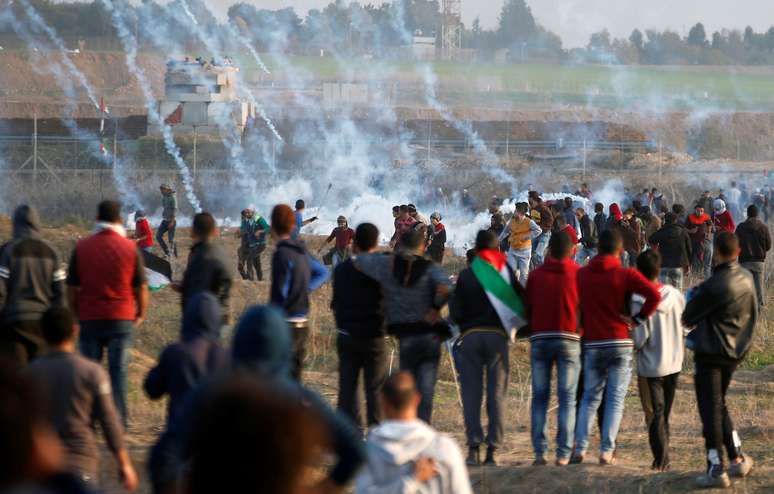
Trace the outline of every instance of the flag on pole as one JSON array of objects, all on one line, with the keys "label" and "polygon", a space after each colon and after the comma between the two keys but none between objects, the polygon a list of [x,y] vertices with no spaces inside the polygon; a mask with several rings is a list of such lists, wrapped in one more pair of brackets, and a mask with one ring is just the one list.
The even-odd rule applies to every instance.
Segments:
[{"label": "flag on pole", "polygon": [[100,134],[103,134],[104,132],[105,115],[109,114],[109,110],[104,101],[104,97],[101,97],[100,100],[99,109],[101,118],[100,123]]},{"label": "flag on pole", "polygon": [[516,334],[519,329],[527,324],[527,319],[524,301],[513,288],[510,273],[507,267],[505,255],[498,251],[490,250],[485,250],[480,252],[471,265],[472,270],[476,278],[483,287],[488,298],[502,323],[512,340],[515,340]]}]

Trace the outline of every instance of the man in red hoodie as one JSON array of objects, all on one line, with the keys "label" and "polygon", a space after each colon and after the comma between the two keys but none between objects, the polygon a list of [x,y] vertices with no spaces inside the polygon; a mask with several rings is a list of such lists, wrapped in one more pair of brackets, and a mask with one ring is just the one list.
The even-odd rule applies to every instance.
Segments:
[{"label": "man in red hoodie", "polygon": [[[616,439],[624,407],[624,401],[630,380],[633,349],[633,342],[630,336],[630,327],[640,325],[655,311],[660,301],[659,290],[638,271],[621,267],[620,256],[623,249],[623,241],[619,232],[615,230],[607,230],[600,235],[599,254],[585,267],[580,269],[577,276],[577,286],[580,300],[581,322],[584,332],[583,354],[584,390],[575,433],[575,449],[571,463],[581,463],[588,447],[588,437],[604,392],[605,402],[601,433],[600,464],[612,464]],[[635,293],[644,297],[645,301],[639,313],[633,317],[633,321],[627,317],[631,298]]]},{"label": "man in red hoodie", "polygon": [[558,424],[556,462],[558,466],[568,465],[571,456],[575,425],[577,384],[581,368],[581,355],[580,336],[578,332],[577,313],[579,300],[576,279],[579,266],[572,260],[571,253],[575,245],[569,235],[552,235],[548,248],[549,255],[543,264],[531,274],[527,284],[527,303],[531,332],[532,401],[531,406],[531,432],[536,466],[546,464],[545,456],[548,445],[547,436],[547,410],[550,397],[551,372],[554,362],[557,368]]}]

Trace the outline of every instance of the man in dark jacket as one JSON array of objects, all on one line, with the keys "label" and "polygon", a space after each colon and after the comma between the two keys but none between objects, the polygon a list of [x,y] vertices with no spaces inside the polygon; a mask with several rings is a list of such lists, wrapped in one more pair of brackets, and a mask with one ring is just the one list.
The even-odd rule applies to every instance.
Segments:
[{"label": "man in dark jacket", "polygon": [[23,366],[38,355],[45,343],[40,327],[40,317],[50,307],[64,306],[64,281],[67,274],[60,264],[57,253],[50,244],[43,240],[39,232],[39,220],[36,210],[26,205],[22,205],[15,210],[13,222],[13,239],[0,248],[0,352],[19,365]]},{"label": "man in dark jacket", "polygon": [[169,487],[174,484],[177,473],[177,464],[175,460],[174,443],[168,431],[178,426],[182,416],[186,400],[196,385],[208,376],[227,366],[228,354],[218,343],[222,320],[222,310],[218,299],[211,293],[204,291],[192,296],[186,307],[183,317],[180,341],[167,346],[160,355],[157,365],[151,369],[144,381],[144,389],[150,399],[157,400],[169,394],[167,410],[167,422],[165,431],[151,450],[148,467],[154,491],[158,493],[169,492]]},{"label": "man in dark jacket", "polygon": [[734,372],[751,347],[754,329],[759,315],[753,279],[748,271],[740,267],[737,261],[740,251],[738,238],[731,232],[722,232],[715,236],[714,249],[715,265],[712,276],[689,293],[689,300],[682,317],[685,327],[696,327],[688,336],[687,346],[693,349],[695,364],[694,382],[707,453],[707,471],[696,480],[700,487],[729,487],[730,483],[723,459],[722,451],[724,446],[730,462],[728,473],[736,477],[745,477],[752,468],[753,460],[742,453],[740,438],[732,423],[726,404],[726,394]]},{"label": "man in dark jacket", "polygon": [[273,208],[271,219],[271,233],[277,247],[272,259],[272,275],[270,297],[270,303],[285,311],[292,335],[294,360],[293,377],[301,381],[304,360],[306,355],[306,344],[310,332],[308,315],[310,307],[309,294],[323,285],[330,275],[329,271],[308,253],[302,242],[291,237],[297,225],[295,215],[288,205],[278,205]]},{"label": "man in dark jacket", "polygon": [[180,288],[182,295],[182,306],[184,311],[192,297],[201,292],[209,292],[217,297],[223,308],[223,323],[229,323],[229,296],[232,283],[232,273],[229,267],[230,263],[221,249],[214,241],[218,234],[217,226],[214,218],[210,213],[204,212],[195,215],[191,233],[193,244],[189,256],[187,265]]},{"label": "man in dark jacket", "polygon": [[677,215],[668,211],[665,215],[665,225],[648,238],[649,244],[659,251],[662,260],[659,278],[662,283],[669,284],[680,290],[683,290],[683,278],[684,270],[690,266],[692,255],[692,243],[686,228],[678,224]]},{"label": "man in dark jacket", "polygon": [[[160,186],[160,191],[162,195],[162,221],[157,230],[156,239],[167,258],[170,254],[169,246],[177,258],[177,249],[175,241],[176,223],[176,219],[178,208],[175,192],[167,183]],[[164,234],[167,234],[169,245],[164,241]]]},{"label": "man in dark jacket", "polygon": [[759,307],[765,306],[764,265],[766,256],[772,245],[768,226],[759,219],[759,210],[757,206],[751,204],[747,209],[747,220],[738,225],[735,233],[739,239],[740,249],[739,262],[741,266],[752,273],[755,284]]},{"label": "man in dark jacket", "polygon": [[[487,445],[485,465],[495,465],[494,453],[502,444],[504,433],[504,404],[509,372],[509,362],[508,349],[510,325],[506,326],[499,316],[483,286],[476,276],[477,268],[471,267],[461,272],[450,303],[450,316],[460,328],[461,334],[454,344],[454,360],[459,373],[462,396],[465,427],[469,451],[467,463],[472,466],[480,465],[479,448],[484,441]],[[493,266],[495,270],[507,272],[511,283],[501,285],[505,289],[509,288],[523,300],[524,291],[515,274],[506,262],[506,256],[498,250],[498,238],[489,230],[478,232],[476,240],[477,259],[472,262],[485,267]],[[486,438],[481,425],[481,403],[483,396],[482,377],[486,373],[487,414],[489,422]]]},{"label": "man in dark jacket", "polygon": [[604,212],[604,204],[597,202],[594,206],[594,210],[595,214],[593,220],[595,225],[595,229],[598,237],[606,228],[607,222],[607,217]]},{"label": "man in dark jacket", "polygon": [[[382,301],[382,291],[379,283],[357,270],[351,258],[337,265],[333,274],[333,295],[331,306],[335,316],[338,330],[337,347],[339,362],[339,381],[338,410],[349,416],[359,427],[362,423],[357,390],[361,370],[363,371],[367,413],[367,426],[373,426],[380,421],[380,408],[377,401],[379,392],[388,372],[388,352],[383,320]],[[354,240],[354,255],[373,253],[377,247],[379,234],[377,227],[369,223],[364,223],[357,227]]]},{"label": "man in dark jacket", "polygon": [[595,256],[598,242],[598,232],[596,226],[596,221],[592,221],[583,208],[576,208],[576,215],[580,228],[581,238],[580,242],[582,247],[578,251],[576,258],[577,262],[582,265]]}]

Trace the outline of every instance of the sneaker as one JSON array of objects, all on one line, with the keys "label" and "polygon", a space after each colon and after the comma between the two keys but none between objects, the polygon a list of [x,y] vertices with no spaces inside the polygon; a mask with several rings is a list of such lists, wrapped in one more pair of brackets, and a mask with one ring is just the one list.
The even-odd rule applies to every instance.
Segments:
[{"label": "sneaker", "polygon": [[731,486],[731,482],[727,473],[722,468],[720,465],[713,465],[703,474],[695,479],[696,486],[700,488],[727,488]]},{"label": "sneaker", "polygon": [[600,454],[599,460],[599,464],[602,465],[614,465],[616,462],[613,451],[608,453],[604,453]]},{"label": "sneaker", "polygon": [[543,466],[547,465],[547,463],[546,459],[542,456],[537,456],[534,461],[533,460],[532,466]]},{"label": "sneaker", "polygon": [[488,447],[486,452],[486,456],[483,464],[486,466],[497,466],[497,464],[495,458],[495,449],[491,447]]},{"label": "sneaker", "polygon": [[569,464],[579,464],[583,463],[585,455],[580,453],[573,453],[570,459]]},{"label": "sneaker", "polygon": [[481,462],[480,461],[480,454],[479,449],[476,445],[476,447],[469,447],[469,451],[468,456],[465,463],[469,466],[480,466]]},{"label": "sneaker", "polygon": [[739,478],[743,478],[747,476],[750,472],[754,466],[754,462],[752,458],[746,455],[742,455],[742,462],[738,463],[733,463],[729,465],[728,472],[729,476]]},{"label": "sneaker", "polygon": [[563,458],[556,458],[555,463],[555,465],[560,467],[567,466],[570,462],[570,458],[565,458],[567,457]]}]

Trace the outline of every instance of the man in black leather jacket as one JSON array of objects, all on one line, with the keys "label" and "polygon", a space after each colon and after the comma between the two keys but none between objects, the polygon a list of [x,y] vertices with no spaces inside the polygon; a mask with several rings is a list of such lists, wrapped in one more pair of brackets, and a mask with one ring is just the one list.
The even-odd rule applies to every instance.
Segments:
[{"label": "man in black leather jacket", "polygon": [[[712,276],[688,294],[689,301],[682,317],[684,326],[696,328],[688,335],[688,346],[693,349],[695,360],[695,387],[707,452],[708,466],[706,473],[696,479],[700,487],[730,487],[729,475],[744,478],[750,471],[754,460],[742,453],[739,435],[733,426],[726,404],[726,395],[733,373],[750,348],[754,329],[758,316],[758,308],[752,275],[736,262],[740,251],[739,241],[734,233],[722,232],[715,236],[715,265]],[[722,456],[724,446],[730,462],[727,474]]]}]

